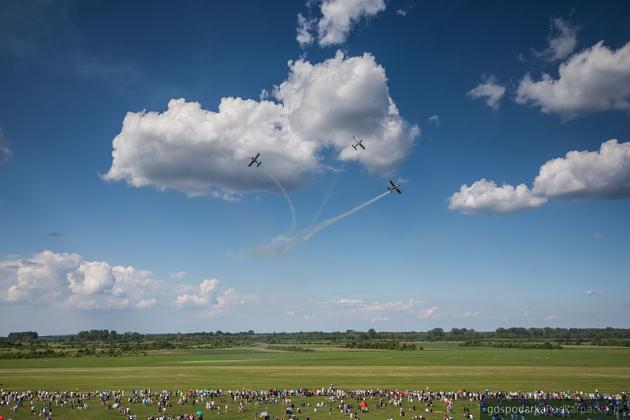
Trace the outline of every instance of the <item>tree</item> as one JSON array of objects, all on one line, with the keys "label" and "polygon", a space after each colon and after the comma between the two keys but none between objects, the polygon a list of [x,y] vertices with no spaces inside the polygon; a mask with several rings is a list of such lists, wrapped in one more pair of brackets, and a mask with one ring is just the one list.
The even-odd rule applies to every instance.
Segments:
[{"label": "tree", "polygon": [[8,334],[7,339],[10,342],[17,342],[37,340],[38,338],[38,333],[33,331],[28,331],[24,332],[12,332]]}]

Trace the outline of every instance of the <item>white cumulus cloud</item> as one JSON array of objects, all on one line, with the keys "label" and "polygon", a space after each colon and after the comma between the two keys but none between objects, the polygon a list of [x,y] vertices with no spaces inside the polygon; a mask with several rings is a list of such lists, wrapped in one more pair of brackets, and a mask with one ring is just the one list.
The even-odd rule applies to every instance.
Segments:
[{"label": "white cumulus cloud", "polygon": [[[217,112],[203,109],[199,103],[178,99],[171,100],[164,112],[129,112],[124,119],[122,130],[113,140],[112,165],[103,178],[110,181],[124,181],[135,187],[152,186],[162,189],[174,189],[190,195],[209,195],[232,198],[234,193],[278,189],[273,181],[256,168],[246,167],[250,157],[260,152],[263,165],[289,190],[305,185],[307,174],[324,170],[323,151],[330,148],[337,152],[336,159],[357,161],[372,173],[389,173],[408,155],[420,128],[405,122],[389,94],[385,69],[369,54],[349,58],[339,51],[335,56],[321,63],[313,64],[303,59],[289,62],[289,77],[272,91],[273,100],[255,100],[229,97],[221,99]],[[353,134],[370,140],[370,148],[357,154],[351,147]]]},{"label": "white cumulus cloud", "polygon": [[89,261],[75,253],[59,253],[46,250],[35,254],[28,258],[10,257],[0,261],[0,301],[11,304],[47,306],[70,309],[112,309],[127,308],[146,309],[161,305],[170,305],[174,302],[177,307],[195,307],[202,310],[199,315],[219,315],[235,307],[249,303],[255,300],[257,296],[239,293],[233,288],[219,290],[219,280],[215,278],[206,279],[196,286],[171,279],[167,282],[156,279],[152,272],[138,269],[132,266],[116,266],[103,261]]},{"label": "white cumulus cloud", "polygon": [[198,289],[198,292],[194,294],[184,294],[177,296],[175,303],[180,307],[184,307],[190,304],[200,306],[204,306],[208,305],[213,294],[219,283],[218,279],[215,278],[211,279],[206,279],[201,282]]},{"label": "white cumulus cloud", "polygon": [[586,198],[621,198],[630,196],[630,142],[620,143],[614,138],[601,144],[599,151],[569,151],[565,157],[551,160],[547,162],[540,168],[539,175],[535,178],[533,189],[535,193],[549,197]]},{"label": "white cumulus cloud", "polygon": [[202,315],[211,316],[216,316],[221,315],[237,307],[249,304],[257,299],[257,296],[252,294],[245,294],[239,293],[233,288],[228,288],[217,295],[215,301],[206,312],[202,313]]},{"label": "white cumulus cloud", "polygon": [[217,278],[203,280],[199,285],[195,293],[185,293],[176,297],[175,301],[175,305],[180,308],[199,307],[204,308],[198,315],[207,316],[217,316],[225,312],[234,307],[247,304],[257,299],[257,296],[249,294],[244,294],[237,292],[234,288],[230,288],[223,290],[218,290],[219,282]]},{"label": "white cumulus cloud", "polygon": [[535,196],[525,184],[520,184],[515,187],[511,185],[506,184],[499,186],[493,181],[489,181],[484,179],[475,182],[470,186],[466,185],[462,185],[459,191],[454,193],[449,200],[449,208],[452,210],[457,210],[465,214],[486,212],[491,213],[507,213],[540,206],[546,202],[545,198]]},{"label": "white cumulus cloud", "polygon": [[485,102],[487,106],[495,110],[499,109],[500,101],[505,94],[506,88],[496,82],[494,75],[486,78],[478,85],[467,93],[468,96],[474,99],[485,98]]},{"label": "white cumulus cloud", "polygon": [[472,213],[507,213],[541,206],[549,199],[567,199],[574,198],[597,199],[616,199],[630,197],[630,142],[620,143],[614,138],[601,144],[599,151],[570,151],[563,157],[550,160],[541,166],[531,188],[524,184],[514,186],[507,184],[498,187],[495,182],[484,179],[477,181],[470,186],[464,185],[449,198],[449,208],[465,214]]},{"label": "white cumulus cloud", "polygon": [[320,18],[306,18],[299,14],[298,17],[298,30],[297,41],[303,46],[310,44],[317,38],[318,44],[323,47],[344,43],[349,33],[354,26],[363,19],[367,19],[386,9],[385,0],[321,0],[319,7],[321,14]]},{"label": "white cumulus cloud", "polygon": [[65,299],[67,292],[67,275],[78,268],[82,261],[82,257],[77,254],[64,253],[60,254],[49,251],[44,251],[34,255],[30,258],[6,260],[0,263],[2,270],[2,285],[6,292],[6,300],[10,302],[19,302],[28,301],[35,304],[49,304],[61,302]]},{"label": "white cumulus cloud", "polygon": [[585,113],[613,110],[630,111],[630,42],[617,50],[613,50],[607,47],[601,41],[593,46],[569,57],[567,61],[560,64],[557,79],[551,75],[544,73],[541,80],[536,81],[528,74],[523,78],[517,90],[516,102],[523,105],[528,104],[538,107],[545,113],[553,113],[558,114],[565,118],[572,118]]},{"label": "white cumulus cloud", "polygon": [[152,273],[129,266],[113,266],[103,261],[86,261],[79,254],[57,253],[47,250],[35,254],[29,258],[20,258],[7,260],[0,262],[0,284],[6,292],[5,300],[12,303],[50,305],[86,309],[113,308],[133,306],[147,307],[152,298],[148,296],[156,286]]}]

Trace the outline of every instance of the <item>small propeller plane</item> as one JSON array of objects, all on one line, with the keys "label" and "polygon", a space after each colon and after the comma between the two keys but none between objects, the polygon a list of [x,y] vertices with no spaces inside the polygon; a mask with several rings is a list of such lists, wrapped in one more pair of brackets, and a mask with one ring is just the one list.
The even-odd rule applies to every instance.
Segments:
[{"label": "small propeller plane", "polygon": [[400,195],[402,193],[400,189],[400,185],[395,184],[392,180],[389,181],[390,185],[389,187],[388,185],[388,190],[391,192],[397,191]]},{"label": "small propeller plane", "polygon": [[251,161],[248,166],[249,167],[250,167],[256,163],[258,168],[260,166],[262,162],[257,160],[260,156],[260,153],[258,153],[255,157],[251,157]]},{"label": "small propeller plane", "polygon": [[358,150],[358,147],[360,147],[364,150],[366,149],[364,145],[362,144],[363,140],[364,139],[357,139],[356,136],[353,136],[353,140],[354,139],[356,143],[351,146],[355,149],[353,150]]}]

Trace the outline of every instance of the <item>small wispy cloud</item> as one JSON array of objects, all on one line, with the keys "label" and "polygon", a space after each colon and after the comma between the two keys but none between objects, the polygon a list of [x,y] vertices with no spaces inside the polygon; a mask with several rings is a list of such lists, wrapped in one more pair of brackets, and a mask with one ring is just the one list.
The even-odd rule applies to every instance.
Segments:
[{"label": "small wispy cloud", "polygon": [[176,272],[173,272],[169,274],[169,279],[174,280],[180,280],[184,279],[187,275],[188,273],[185,271],[180,271]]},{"label": "small wispy cloud", "polygon": [[479,314],[479,312],[477,311],[469,311],[464,313],[464,318],[474,318],[478,316]]},{"label": "small wispy cloud", "polygon": [[382,317],[374,317],[370,319],[370,322],[385,322],[391,320],[391,318],[386,316]]},{"label": "small wispy cloud", "polygon": [[397,14],[404,17],[408,15],[408,14],[413,8],[413,3],[409,3],[404,6],[396,10],[396,14]]},{"label": "small wispy cloud", "polygon": [[8,145],[8,141],[3,132],[1,126],[0,129],[0,164],[5,162],[9,159],[12,154],[11,150],[10,150]]},{"label": "small wispy cloud", "polygon": [[551,27],[551,32],[547,38],[548,44],[547,48],[543,51],[534,51],[534,53],[537,57],[549,62],[551,62],[563,59],[572,53],[577,48],[577,28],[562,18],[556,18],[552,20]]},{"label": "small wispy cloud", "polygon": [[368,305],[363,308],[366,312],[371,312],[369,313],[378,312],[403,311],[409,310],[413,308],[415,304],[413,298],[408,300],[403,300],[384,302],[380,303],[376,303]]},{"label": "small wispy cloud", "polygon": [[593,239],[600,241],[598,240],[603,240],[604,238],[604,234],[600,232],[596,232],[593,237],[595,238]]},{"label": "small wispy cloud", "polygon": [[317,40],[319,47],[325,47],[344,43],[353,27],[360,23],[368,20],[372,17],[385,10],[386,6],[385,0],[322,0],[318,2],[306,2],[310,8],[315,4],[319,4],[319,12],[312,10],[317,16],[312,16],[311,12],[306,16],[298,14],[298,23],[296,39],[303,48]]},{"label": "small wispy cloud", "polygon": [[389,320],[396,314],[404,314],[413,315],[417,307],[422,301],[415,299],[405,299],[382,301],[367,301],[355,298],[342,298],[332,301],[322,302],[321,305],[328,307],[327,312],[329,314],[334,313],[343,316],[355,316],[375,322],[383,322]]},{"label": "small wispy cloud", "polygon": [[420,312],[417,316],[418,319],[426,319],[431,318],[435,315],[438,310],[438,306],[434,306],[429,308],[428,308],[421,311]]},{"label": "small wispy cloud", "polygon": [[436,114],[431,116],[427,119],[428,123],[438,126],[440,126],[440,119],[439,115]]},{"label": "small wispy cloud", "polygon": [[38,1],[12,1],[8,2],[0,2],[0,51],[9,54],[14,62],[33,64],[47,71],[71,73],[83,79],[100,80],[115,90],[119,90],[139,80],[141,76],[139,69],[132,63],[119,57],[113,57],[104,49],[97,51],[89,47],[74,19],[74,2]]},{"label": "small wispy cloud", "polygon": [[486,105],[496,111],[499,110],[500,102],[506,91],[505,87],[497,83],[495,76],[488,76],[483,78],[483,81],[478,85],[467,93],[467,96],[473,98],[471,99],[485,98]]},{"label": "small wispy cloud", "polygon": [[350,306],[358,306],[363,304],[363,301],[359,299],[346,298],[341,298],[334,302],[339,305]]}]

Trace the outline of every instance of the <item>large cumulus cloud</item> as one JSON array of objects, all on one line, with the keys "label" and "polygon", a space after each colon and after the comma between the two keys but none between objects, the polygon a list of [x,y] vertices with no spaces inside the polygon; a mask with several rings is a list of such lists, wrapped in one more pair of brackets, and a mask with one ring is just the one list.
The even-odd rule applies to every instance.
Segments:
[{"label": "large cumulus cloud", "polygon": [[130,308],[145,309],[155,306],[174,306],[178,308],[201,307],[201,315],[215,316],[223,314],[231,309],[255,301],[256,295],[238,293],[234,288],[219,289],[219,279],[207,279],[202,281],[198,287],[178,281],[162,281],[156,278],[152,272],[129,266],[112,265],[104,261],[90,261],[75,253],[60,253],[46,250],[25,258],[13,257],[0,261],[0,300],[6,303],[15,304],[90,310],[95,309],[113,309]]},{"label": "large cumulus cloud", "polygon": [[[305,184],[308,175],[323,168],[322,154],[330,147],[337,159],[358,161],[371,173],[386,173],[393,170],[406,157],[419,133],[419,128],[404,121],[389,94],[385,69],[369,54],[348,58],[338,51],[335,57],[315,65],[303,59],[289,62],[289,77],[273,89],[270,99],[255,100],[238,98],[222,98],[217,112],[203,109],[200,104],[182,99],[171,100],[164,112],[129,112],[124,119],[122,130],[113,140],[112,166],[103,178],[112,181],[123,180],[135,187],[152,186],[162,189],[174,189],[192,195],[235,193],[276,188],[271,179],[255,169],[247,167],[249,157],[260,151],[264,165],[286,188],[293,189]],[[364,153],[352,153],[352,135],[364,136],[369,147]]]},{"label": "large cumulus cloud", "polygon": [[51,305],[89,309],[130,307],[147,305],[150,299],[147,295],[157,286],[150,271],[138,270],[133,267],[114,266],[102,261],[85,261],[81,255],[73,253],[57,253],[47,250],[35,254],[29,258],[10,259],[0,262],[0,281],[6,291],[5,298],[7,302],[30,304]]},{"label": "large cumulus cloud", "polygon": [[602,41],[591,47],[569,57],[567,61],[560,64],[557,79],[550,75],[545,73],[540,80],[534,81],[530,75],[526,75],[520,83],[517,91],[516,102],[520,104],[530,104],[540,108],[545,113],[555,113],[567,118],[571,118],[581,114],[611,110],[630,111],[630,42],[617,50],[613,50],[605,46]]},{"label": "large cumulus cloud", "polygon": [[540,168],[539,175],[534,179],[533,193],[549,197],[582,198],[605,198],[609,199],[630,197],[630,142],[619,143],[615,138],[601,144],[599,151],[569,151],[565,157],[551,160],[547,162]]},{"label": "large cumulus cloud", "polygon": [[507,184],[499,186],[493,181],[489,181],[484,178],[475,182],[471,185],[462,185],[459,191],[454,193],[449,200],[449,208],[460,211],[465,214],[486,212],[491,213],[507,213],[540,206],[546,202],[545,198],[535,196],[525,184],[521,184],[514,186]]},{"label": "large cumulus cloud", "polygon": [[547,161],[540,168],[531,188],[524,184],[514,186],[507,184],[498,187],[495,182],[484,179],[477,181],[470,186],[464,185],[449,198],[449,208],[465,214],[474,213],[508,213],[541,206],[549,199],[557,198],[562,199],[574,198],[595,199],[616,199],[630,197],[630,142],[620,143],[614,138],[601,144],[599,151],[570,151],[565,156]]}]

